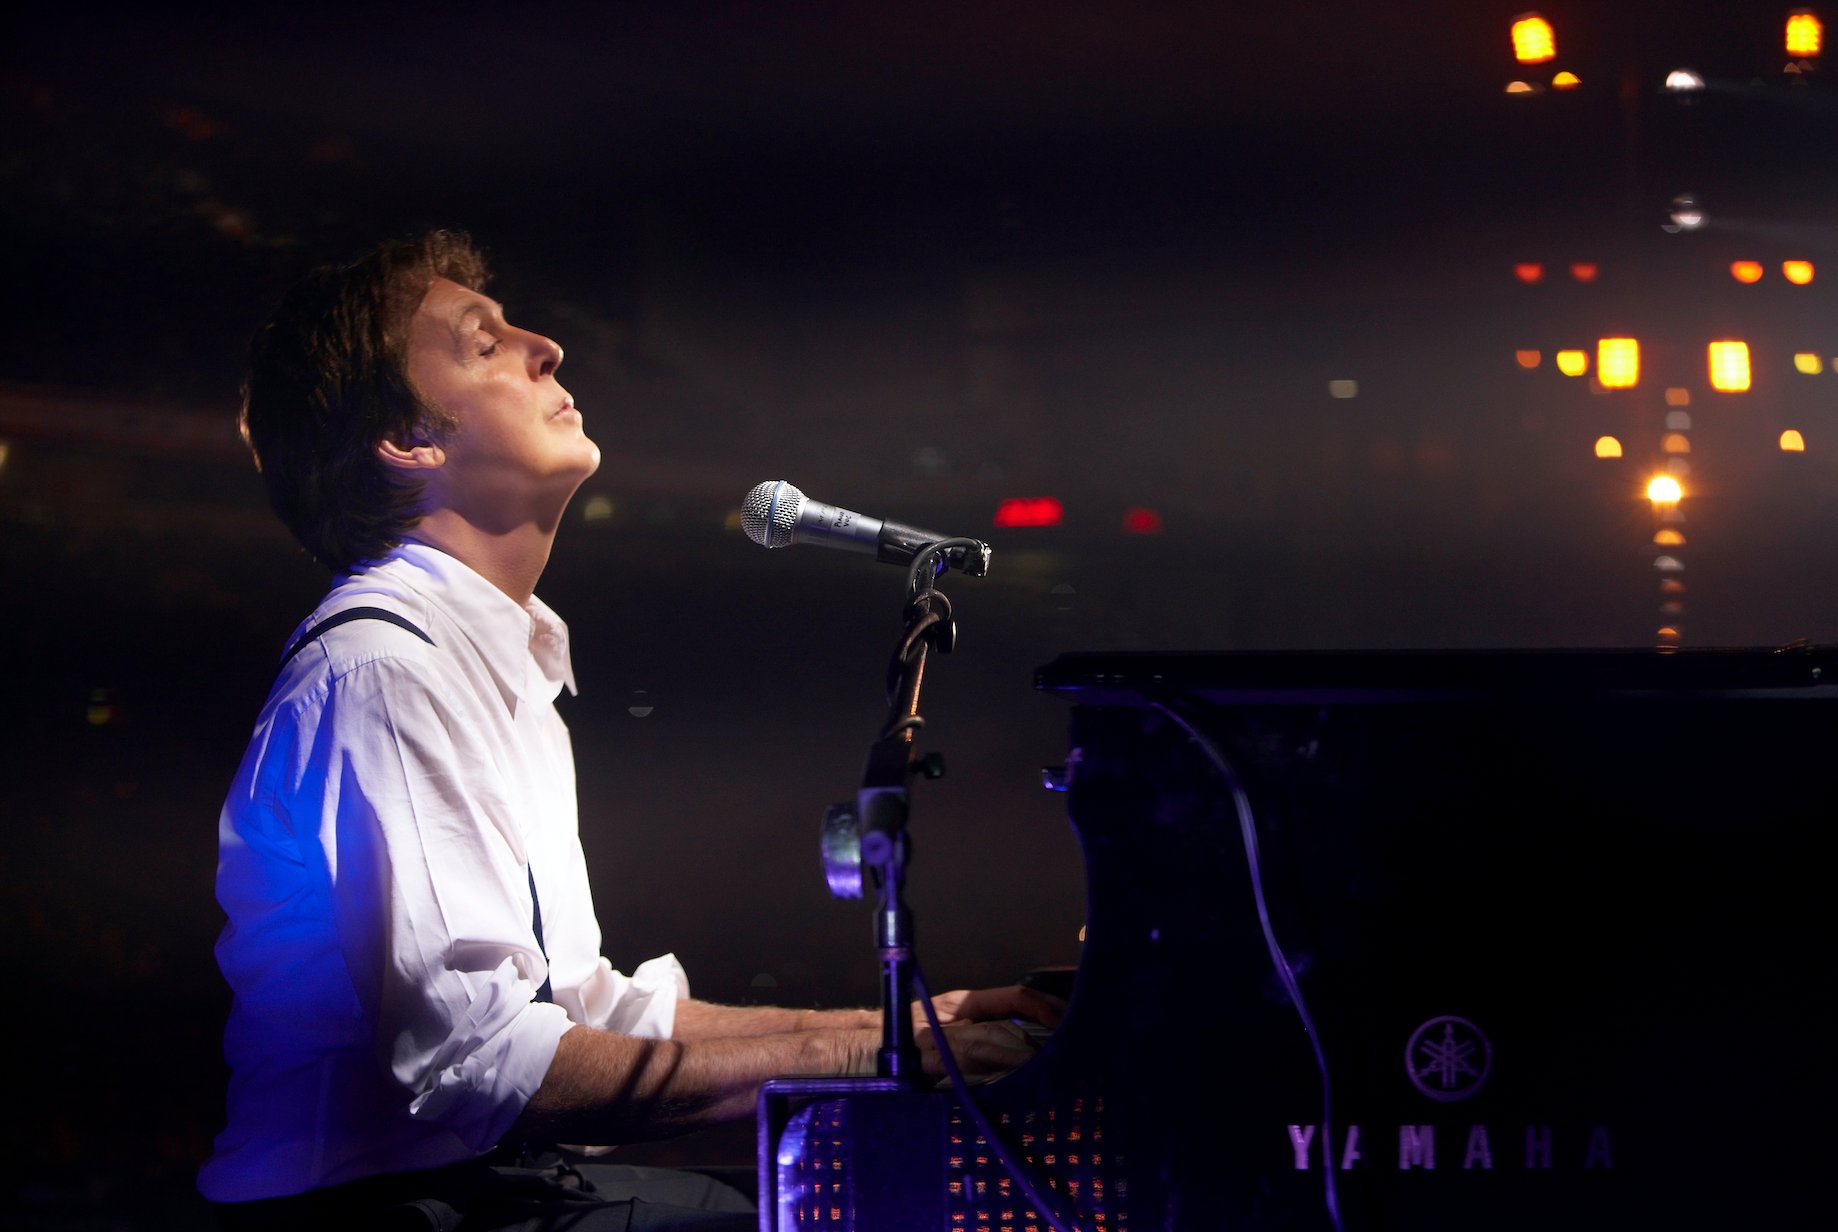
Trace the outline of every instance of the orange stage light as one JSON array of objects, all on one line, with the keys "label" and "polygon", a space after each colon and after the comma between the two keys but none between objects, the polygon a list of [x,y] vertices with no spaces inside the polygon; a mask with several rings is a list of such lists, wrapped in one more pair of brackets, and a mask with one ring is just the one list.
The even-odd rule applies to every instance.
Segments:
[{"label": "orange stage light", "polygon": [[1764,276],[1764,267],[1760,262],[1749,260],[1740,260],[1731,263],[1730,268],[1731,275],[1739,282],[1746,284],[1752,284],[1757,282]]},{"label": "orange stage light", "polygon": [[1511,35],[1516,61],[1527,64],[1543,63],[1555,57],[1554,31],[1549,23],[1536,13],[1528,13],[1513,21],[1511,28]]},{"label": "orange stage light", "polygon": [[1598,382],[1605,388],[1632,388],[1637,384],[1639,373],[1639,344],[1635,338],[1603,338],[1598,341],[1597,364]]},{"label": "orange stage light", "polygon": [[1708,350],[1709,378],[1713,389],[1724,392],[1746,392],[1751,387],[1751,373],[1749,349],[1745,341],[1722,340],[1709,343]]},{"label": "orange stage light", "polygon": [[1808,11],[1797,11],[1789,17],[1785,32],[1785,48],[1789,55],[1803,59],[1818,56],[1822,50],[1822,23],[1816,15]]}]

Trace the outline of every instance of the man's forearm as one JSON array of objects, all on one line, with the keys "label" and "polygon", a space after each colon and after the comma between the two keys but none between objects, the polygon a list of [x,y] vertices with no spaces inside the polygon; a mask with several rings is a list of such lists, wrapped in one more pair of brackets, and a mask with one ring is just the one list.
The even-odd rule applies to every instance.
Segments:
[{"label": "man's forearm", "polygon": [[620,1143],[668,1136],[752,1115],[759,1086],[769,1078],[790,1074],[873,1073],[879,1039],[877,1031],[832,1029],[695,1040],[637,1038],[576,1025],[563,1036],[542,1083],[513,1130],[514,1138],[594,1143]]},{"label": "man's forearm", "polygon": [[734,1007],[686,999],[678,1002],[673,1037],[680,1040],[702,1040],[796,1033],[820,1030],[846,1030],[879,1029],[880,1013],[874,1010],[796,1010],[777,1007]]}]

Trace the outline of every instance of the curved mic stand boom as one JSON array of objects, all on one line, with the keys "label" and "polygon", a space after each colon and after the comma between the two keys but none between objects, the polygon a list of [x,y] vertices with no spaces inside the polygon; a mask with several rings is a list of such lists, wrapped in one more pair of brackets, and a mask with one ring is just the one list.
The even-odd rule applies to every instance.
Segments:
[{"label": "curved mic stand boom", "polygon": [[987,568],[988,548],[978,541],[957,539],[931,545],[916,555],[909,570],[903,635],[887,669],[888,716],[880,732],[869,748],[856,806],[860,864],[871,870],[879,893],[876,936],[880,960],[882,1043],[877,1056],[877,1076],[919,1086],[924,1080],[907,1003],[914,968],[912,918],[902,896],[908,844],[909,784],[915,774],[934,779],[943,776],[943,761],[937,754],[917,756],[916,735],[925,722],[918,709],[928,651],[949,654],[955,645],[956,628],[949,599],[932,584],[953,556],[973,558]]},{"label": "curved mic stand boom", "polygon": [[902,637],[887,669],[888,716],[869,750],[855,805],[833,805],[824,819],[822,844],[826,877],[834,897],[861,898],[863,866],[871,870],[878,892],[876,938],[880,959],[882,1039],[875,1077],[780,1078],[762,1085],[758,1116],[759,1204],[762,1230],[788,1232],[778,1205],[779,1134],[786,1128],[793,1100],[919,1092],[927,1086],[915,1039],[916,1028],[907,1004],[909,990],[916,988],[937,1040],[941,1062],[966,1113],[1031,1205],[1056,1232],[1072,1230],[972,1101],[929,1003],[914,951],[912,918],[903,898],[908,841],[909,785],[915,774],[936,780],[945,772],[939,754],[917,755],[916,735],[926,724],[918,709],[928,652],[951,653],[957,632],[950,601],[933,583],[952,564],[969,576],[984,576],[991,556],[989,545],[970,538],[953,538],[925,545],[913,556],[908,576]]}]

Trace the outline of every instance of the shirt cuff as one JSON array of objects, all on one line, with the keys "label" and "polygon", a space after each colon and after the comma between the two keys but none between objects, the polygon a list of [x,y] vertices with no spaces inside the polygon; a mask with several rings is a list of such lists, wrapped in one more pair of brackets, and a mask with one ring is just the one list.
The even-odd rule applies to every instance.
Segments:
[{"label": "shirt cuff", "polygon": [[563,1035],[575,1025],[558,1005],[531,1002],[509,1025],[499,1046],[471,1052],[464,1061],[439,1073],[433,1088],[412,1100],[410,1112],[418,1120],[439,1122],[479,1155],[495,1147],[509,1132],[545,1077]]},{"label": "shirt cuff", "polygon": [[673,1033],[676,1008],[679,999],[688,999],[689,987],[686,973],[672,953],[645,960],[625,979],[606,1029],[627,1035],[649,1038],[669,1038]]}]

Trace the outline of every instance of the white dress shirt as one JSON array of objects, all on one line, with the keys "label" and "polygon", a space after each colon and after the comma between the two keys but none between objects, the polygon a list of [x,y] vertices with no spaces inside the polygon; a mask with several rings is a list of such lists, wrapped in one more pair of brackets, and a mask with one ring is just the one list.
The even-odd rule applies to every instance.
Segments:
[{"label": "white dress shirt", "polygon": [[[433,645],[384,620],[356,619],[326,632],[287,663],[267,700],[221,816],[218,897],[229,918],[215,952],[234,997],[224,1045],[231,1068],[227,1124],[198,1180],[207,1199],[241,1201],[286,1195],[371,1175],[452,1164],[490,1151],[510,1128],[543,1078],[562,1034],[576,1023],[641,1036],[668,1037],[686,981],[673,955],[649,960],[627,978],[604,960],[577,828],[574,769],[567,731],[552,703],[564,685],[574,692],[566,626],[539,599],[522,606],[450,555],[408,543],[340,581],[295,636],[337,611],[370,605],[396,611],[430,636]],[[540,897],[543,948],[532,932],[531,872]],[[532,1002],[545,977],[552,981],[553,1003]]]}]

